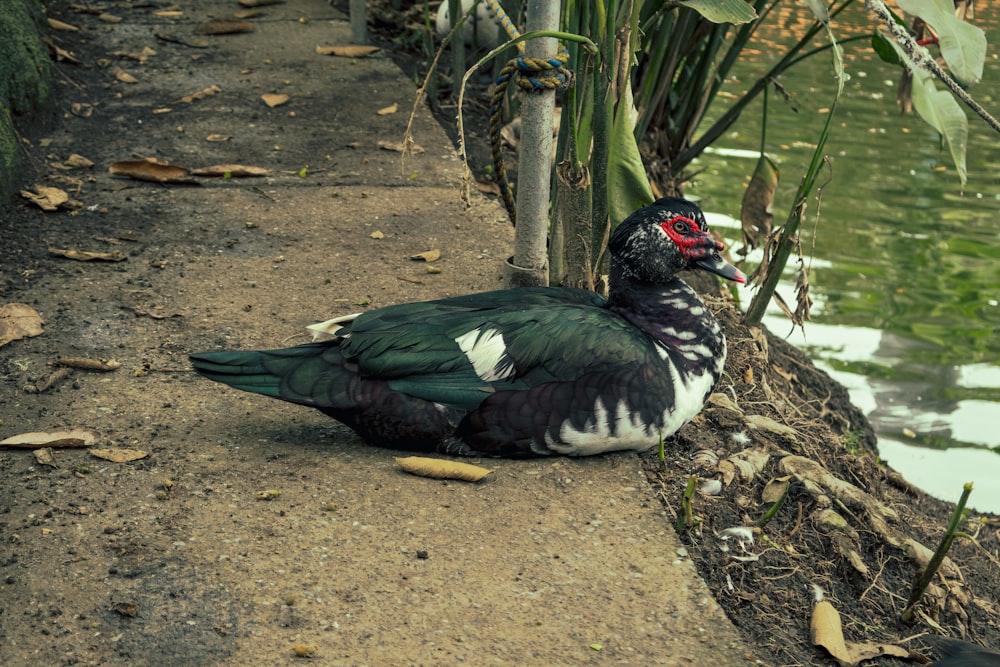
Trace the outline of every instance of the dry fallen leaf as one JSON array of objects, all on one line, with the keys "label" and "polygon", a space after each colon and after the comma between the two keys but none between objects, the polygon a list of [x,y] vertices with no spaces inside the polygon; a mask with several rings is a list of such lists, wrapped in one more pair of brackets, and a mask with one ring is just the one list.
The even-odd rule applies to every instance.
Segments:
[{"label": "dry fallen leaf", "polygon": [[359,58],[368,56],[378,51],[380,47],[365,45],[346,45],[342,46],[317,46],[315,50],[318,55],[330,55],[344,57]]},{"label": "dry fallen leaf", "polygon": [[148,452],[142,450],[126,448],[105,448],[101,449],[92,449],[88,451],[95,457],[118,463],[130,462],[144,458],[148,456]]},{"label": "dry fallen leaf", "polygon": [[213,84],[213,85],[198,91],[190,95],[178,99],[175,103],[190,103],[196,100],[199,100],[205,97],[212,95],[221,91],[221,87]]},{"label": "dry fallen leaf", "polygon": [[211,42],[205,37],[198,36],[186,37],[163,31],[159,31],[154,34],[157,38],[163,41],[180,44],[194,48],[206,48],[210,46]]},{"label": "dry fallen leaf", "polygon": [[94,166],[93,162],[85,157],[74,153],[69,156],[63,163],[66,166],[70,168],[89,168]]},{"label": "dry fallen leaf", "polygon": [[427,262],[431,262],[435,261],[440,258],[440,250],[436,249],[432,249],[418,254],[411,255],[410,259],[415,260],[422,260]]},{"label": "dry fallen leaf", "polygon": [[226,135],[214,133],[210,134],[206,137],[206,141],[213,142],[223,142],[231,140],[231,135]]},{"label": "dry fallen leaf", "polygon": [[499,196],[501,193],[499,185],[495,182],[489,181],[482,181],[476,180],[475,183],[477,189],[484,194],[491,194]]},{"label": "dry fallen leaf", "polygon": [[[404,142],[393,142],[385,140],[379,140],[377,143],[380,148],[387,150],[399,152],[404,152],[406,149]],[[409,149],[411,153],[421,153],[425,150],[419,145],[415,143],[410,145]]]},{"label": "dry fallen leaf", "polygon": [[190,173],[193,175],[207,177],[258,177],[268,175],[269,171],[262,167],[232,164],[224,164],[192,169]]},{"label": "dry fallen leaf", "polygon": [[120,50],[112,51],[111,54],[118,57],[134,60],[141,64],[145,64],[149,57],[157,54],[155,50],[145,45],[141,51],[124,51]]},{"label": "dry fallen leaf", "polygon": [[167,9],[165,10],[159,10],[153,13],[154,15],[162,18],[179,18],[183,16],[184,12],[179,10],[173,9]]},{"label": "dry fallen leaf", "polygon": [[399,108],[398,103],[394,103],[391,105],[377,110],[377,115],[389,115],[397,113]]},{"label": "dry fallen leaf", "polygon": [[124,70],[116,67],[114,71],[115,78],[119,81],[123,83],[131,84],[135,84],[140,81],[135,77]]},{"label": "dry fallen leaf", "polygon": [[37,185],[35,187],[36,192],[25,190],[20,191],[21,196],[27,199],[40,208],[45,211],[55,211],[70,201],[69,195],[64,191],[59,188]]},{"label": "dry fallen leaf", "polygon": [[373,231],[369,236],[373,239],[377,239],[376,240],[384,238],[384,233],[378,230],[375,230],[377,231]]},{"label": "dry fallen leaf", "polygon": [[409,457],[394,457],[397,464],[406,472],[420,476],[442,479],[452,479],[475,482],[480,480],[493,471],[482,467],[448,460],[413,456]]},{"label": "dry fallen leaf", "polygon": [[88,118],[93,114],[94,109],[93,105],[86,103],[72,103],[70,109],[71,113],[77,117]]},{"label": "dry fallen leaf", "polygon": [[260,97],[265,103],[268,106],[272,108],[283,105],[289,101],[289,96],[285,94],[264,94]]},{"label": "dry fallen leaf", "polygon": [[121,368],[121,363],[113,359],[104,360],[80,357],[64,357],[56,360],[55,364],[61,366],[78,369],[102,372],[109,372]]},{"label": "dry fallen leaf", "polygon": [[244,7],[260,7],[279,4],[284,4],[285,0],[238,0],[240,5]]},{"label": "dry fallen leaf", "polygon": [[23,388],[24,392],[35,394],[47,391],[72,374],[73,370],[65,367],[59,368],[52,372],[46,377],[41,379],[34,384],[25,385]]},{"label": "dry fallen leaf", "polygon": [[828,600],[821,600],[814,607],[811,619],[811,633],[813,645],[825,648],[832,657],[843,667],[848,667],[854,664],[852,656],[845,643],[840,616],[838,612]]},{"label": "dry fallen leaf", "polygon": [[72,429],[67,431],[37,432],[23,433],[0,441],[0,446],[23,449],[35,449],[39,447],[68,448],[89,447],[97,441],[97,433],[88,429]]},{"label": "dry fallen leaf", "polygon": [[78,27],[68,23],[53,18],[49,18],[48,21],[49,25],[55,30],[66,31],[72,32],[79,31]]},{"label": "dry fallen leaf", "polygon": [[55,56],[58,62],[66,61],[75,64],[83,64],[73,54],[73,53],[62,48],[57,45],[49,38],[45,38],[45,42],[51,51]]},{"label": "dry fallen leaf", "polygon": [[254,31],[254,25],[247,21],[227,19],[213,19],[198,25],[195,29],[196,33],[202,35],[216,35],[246,33]]},{"label": "dry fallen leaf", "polygon": [[188,178],[189,170],[178,166],[151,162],[144,160],[132,160],[128,161],[119,161],[108,166],[111,174],[123,176],[138,180],[162,183],[180,183],[187,184],[198,183],[194,179]]},{"label": "dry fallen leaf", "polygon": [[33,454],[37,463],[40,465],[44,465],[52,467],[58,467],[55,461],[52,448],[46,447],[47,448],[34,449]]},{"label": "dry fallen leaf", "polygon": [[116,262],[126,260],[127,256],[119,250],[115,250],[108,252],[99,252],[87,251],[76,249],[62,249],[50,247],[48,250],[51,254],[78,261],[92,261],[96,260],[103,261],[112,261]]},{"label": "dry fallen leaf", "polygon": [[43,320],[36,310],[30,306],[20,303],[8,303],[0,308],[0,347],[10,342],[24,338],[37,336],[44,333],[42,326]]}]

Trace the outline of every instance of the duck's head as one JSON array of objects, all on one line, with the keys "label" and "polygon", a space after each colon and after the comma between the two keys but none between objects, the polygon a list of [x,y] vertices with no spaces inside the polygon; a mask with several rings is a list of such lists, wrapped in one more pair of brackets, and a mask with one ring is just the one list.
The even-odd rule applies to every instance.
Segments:
[{"label": "duck's head", "polygon": [[610,239],[608,248],[611,256],[612,272],[639,282],[661,284],[671,281],[676,273],[684,269],[703,269],[740,283],[746,283],[745,275],[721,257],[720,251],[725,247],[711,235],[703,213],[695,204],[684,199],[667,197],[633,213],[616,228]]}]

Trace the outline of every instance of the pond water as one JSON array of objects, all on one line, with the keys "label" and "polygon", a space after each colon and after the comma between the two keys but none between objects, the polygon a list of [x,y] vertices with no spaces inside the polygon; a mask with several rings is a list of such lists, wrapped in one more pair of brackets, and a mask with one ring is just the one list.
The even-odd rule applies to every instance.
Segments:
[{"label": "pond water", "polygon": [[[915,116],[900,116],[895,98],[901,71],[878,60],[866,42],[855,42],[845,48],[849,80],[837,110],[827,153],[832,159],[831,181],[823,189],[819,222],[812,198],[803,227],[803,246],[811,269],[812,321],[796,332],[776,308],[765,320],[770,329],[806,349],[819,364],[850,389],[853,401],[867,413],[879,435],[880,456],[916,484],[941,499],[958,500],[965,482],[974,482],[970,506],[1000,514],[1000,137],[969,112],[968,182],[963,189],[947,151],[934,131]],[[805,61],[779,79],[792,97],[791,105],[772,93],[767,124],[767,153],[778,163],[782,178],[775,197],[775,224],[783,223],[836,91],[828,52]],[[764,108],[758,99],[735,127],[693,166],[701,171],[685,193],[699,200],[734,248],[740,247],[738,215],[742,194],[756,163]],[[811,18],[803,3],[794,3],[767,29],[726,89],[739,94],[777,59],[781,43],[789,43]],[[995,116],[1000,115],[1000,16],[981,3],[974,23],[985,29],[990,44],[983,81],[970,92]],[[833,24],[841,36],[870,32],[873,25],[859,3]],[[780,290],[788,303],[795,304],[793,266]]]}]

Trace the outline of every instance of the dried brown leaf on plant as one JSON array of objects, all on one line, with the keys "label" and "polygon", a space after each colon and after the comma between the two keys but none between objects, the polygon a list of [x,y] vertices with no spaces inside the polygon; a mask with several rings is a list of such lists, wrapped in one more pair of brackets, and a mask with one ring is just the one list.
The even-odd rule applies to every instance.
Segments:
[{"label": "dried brown leaf on plant", "polygon": [[214,19],[202,23],[196,26],[195,30],[196,34],[205,35],[213,35],[234,34],[254,32],[254,25],[247,21],[227,19]]},{"label": "dried brown leaf on plant", "polygon": [[215,84],[213,85],[178,99],[175,103],[190,103],[194,101],[199,100],[216,93],[221,92],[221,87]]},{"label": "dried brown leaf on plant", "polygon": [[34,449],[39,447],[70,448],[89,447],[97,441],[97,435],[94,431],[87,429],[69,429],[71,430],[44,432],[32,432],[19,434],[0,441],[0,446],[13,448],[28,449]]},{"label": "dried brown leaf on plant", "polygon": [[235,178],[240,177],[259,177],[268,175],[269,171],[265,168],[253,166],[234,164],[223,164],[205,167],[192,169],[190,173],[194,176]]},{"label": "dried brown leaf on plant", "polygon": [[50,254],[63,257],[77,261],[108,261],[119,262],[127,259],[127,256],[119,250],[115,250],[108,252],[100,252],[88,251],[77,249],[63,249],[50,247],[48,250]]},{"label": "dried brown leaf on plant", "polygon": [[378,51],[380,47],[365,45],[343,45],[339,46],[317,46],[315,50],[318,55],[329,55],[342,57],[359,58],[368,56]]},{"label": "dried brown leaf on plant", "polygon": [[24,338],[37,336],[44,333],[42,325],[44,321],[35,309],[28,305],[20,303],[9,303],[0,307],[0,346]]},{"label": "dried brown leaf on plant", "polygon": [[190,170],[183,167],[144,160],[128,160],[115,162],[109,166],[109,172],[114,175],[127,177],[137,180],[162,183],[170,183],[191,184],[198,182],[189,177]]},{"label": "dried brown leaf on plant", "polygon": [[287,94],[273,94],[270,93],[261,95],[261,98],[268,107],[272,108],[286,104],[290,98]]},{"label": "dried brown leaf on plant", "polygon": [[773,212],[774,196],[779,180],[779,171],[775,164],[766,155],[761,155],[743,197],[741,208],[741,217],[744,245],[750,249],[758,247],[770,236],[773,225]]}]

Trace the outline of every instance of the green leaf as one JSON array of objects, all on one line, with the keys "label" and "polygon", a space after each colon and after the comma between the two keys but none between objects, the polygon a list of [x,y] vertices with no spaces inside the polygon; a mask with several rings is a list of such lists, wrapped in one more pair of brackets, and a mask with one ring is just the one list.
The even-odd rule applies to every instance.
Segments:
[{"label": "green leaf", "polygon": [[900,57],[892,46],[891,41],[879,32],[875,32],[872,36],[871,44],[873,49],[882,61],[894,65],[901,65],[902,61]]},{"label": "green leaf", "polygon": [[608,212],[613,228],[634,211],[652,203],[654,198],[649,183],[634,134],[634,111],[630,86],[628,86],[615,109],[609,148],[607,178],[607,192]]},{"label": "green leaf", "polygon": [[[914,108],[922,119],[941,134],[947,144],[962,185],[965,186],[967,174],[966,161],[968,130],[968,120],[959,104],[949,92],[937,89],[932,74],[918,67],[911,69],[913,77],[912,98]],[[893,42],[893,46],[902,56],[900,47]]]},{"label": "green leaf", "polygon": [[680,0],[678,3],[694,10],[713,23],[722,23],[741,24],[749,22],[757,18],[757,14],[753,7],[748,4],[743,0]]},{"label": "green leaf", "polygon": [[987,45],[985,34],[981,29],[955,17],[953,0],[898,0],[897,4],[903,11],[919,17],[928,23],[938,35],[941,53],[954,77],[967,86],[977,84],[982,77]]}]

